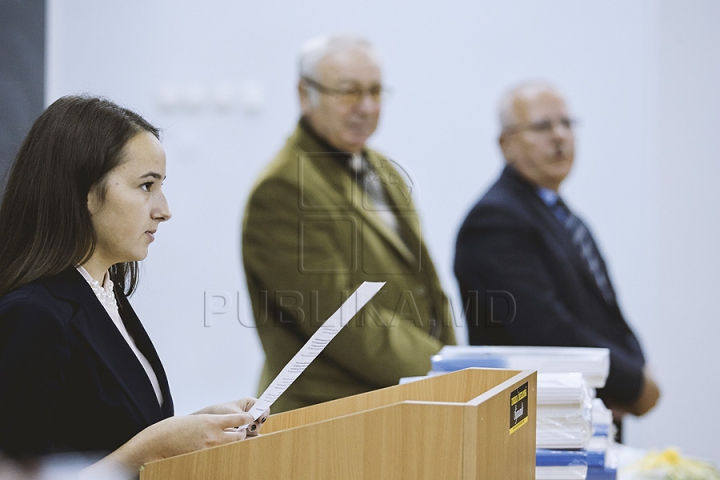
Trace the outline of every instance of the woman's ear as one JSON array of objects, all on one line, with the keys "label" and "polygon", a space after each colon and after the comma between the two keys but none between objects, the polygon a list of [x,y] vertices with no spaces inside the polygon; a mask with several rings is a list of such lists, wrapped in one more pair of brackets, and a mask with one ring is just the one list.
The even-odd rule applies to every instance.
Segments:
[{"label": "woman's ear", "polygon": [[98,211],[101,205],[100,199],[97,192],[97,188],[94,184],[88,193],[87,202],[87,207],[89,212],[91,216]]}]

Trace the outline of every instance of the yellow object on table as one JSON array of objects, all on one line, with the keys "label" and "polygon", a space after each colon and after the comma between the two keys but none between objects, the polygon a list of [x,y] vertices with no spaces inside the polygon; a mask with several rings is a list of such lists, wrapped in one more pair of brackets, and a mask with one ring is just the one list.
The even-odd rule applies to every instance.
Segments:
[{"label": "yellow object on table", "polygon": [[635,479],[658,480],[720,480],[720,473],[715,466],[707,462],[695,459],[683,458],[681,452],[676,447],[670,447],[662,452],[650,451],[646,456],[624,468],[622,473],[631,473]]}]

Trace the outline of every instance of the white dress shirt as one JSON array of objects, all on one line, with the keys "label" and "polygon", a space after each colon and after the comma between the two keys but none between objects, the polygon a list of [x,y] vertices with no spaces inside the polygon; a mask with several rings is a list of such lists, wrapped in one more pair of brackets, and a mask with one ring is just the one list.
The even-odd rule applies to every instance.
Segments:
[{"label": "white dress shirt", "polygon": [[89,284],[98,299],[103,306],[123,337],[126,341],[140,362],[146,373],[151,383],[160,406],[163,404],[163,398],[157,377],[151,365],[144,355],[140,352],[121,319],[113,289],[113,283],[109,278],[108,272],[105,274],[103,286],[88,273],[82,266],[78,266],[77,269]]}]

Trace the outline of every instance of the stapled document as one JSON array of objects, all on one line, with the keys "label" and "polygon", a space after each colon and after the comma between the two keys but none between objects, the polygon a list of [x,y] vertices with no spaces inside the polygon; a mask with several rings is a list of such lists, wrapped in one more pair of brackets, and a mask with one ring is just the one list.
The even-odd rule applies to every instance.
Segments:
[{"label": "stapled document", "polygon": [[340,331],[367,303],[382,287],[386,282],[364,282],[341,306],[334,314],[329,317],[283,369],[263,393],[249,412],[256,421],[274,402],[298,377]]}]

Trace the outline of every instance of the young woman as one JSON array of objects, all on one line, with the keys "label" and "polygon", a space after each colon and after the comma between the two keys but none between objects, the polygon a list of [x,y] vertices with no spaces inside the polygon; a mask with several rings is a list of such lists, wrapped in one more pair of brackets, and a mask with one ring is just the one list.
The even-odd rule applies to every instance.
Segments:
[{"label": "young woman", "polygon": [[[135,289],[138,279],[137,261],[144,259],[160,225],[172,217],[161,186],[165,176],[165,156],[157,129],[135,113],[101,98],[65,97],[56,101],[36,120],[15,159],[0,209],[0,452],[18,459],[62,452],[84,452],[105,455],[93,468],[114,465],[135,472],[145,462],[243,439],[247,431],[233,428],[253,422],[247,412],[254,402],[253,398],[209,407],[193,415],[173,417],[173,403],[164,369],[152,343],[126,298]],[[256,434],[266,415],[247,429],[248,435]]]}]

